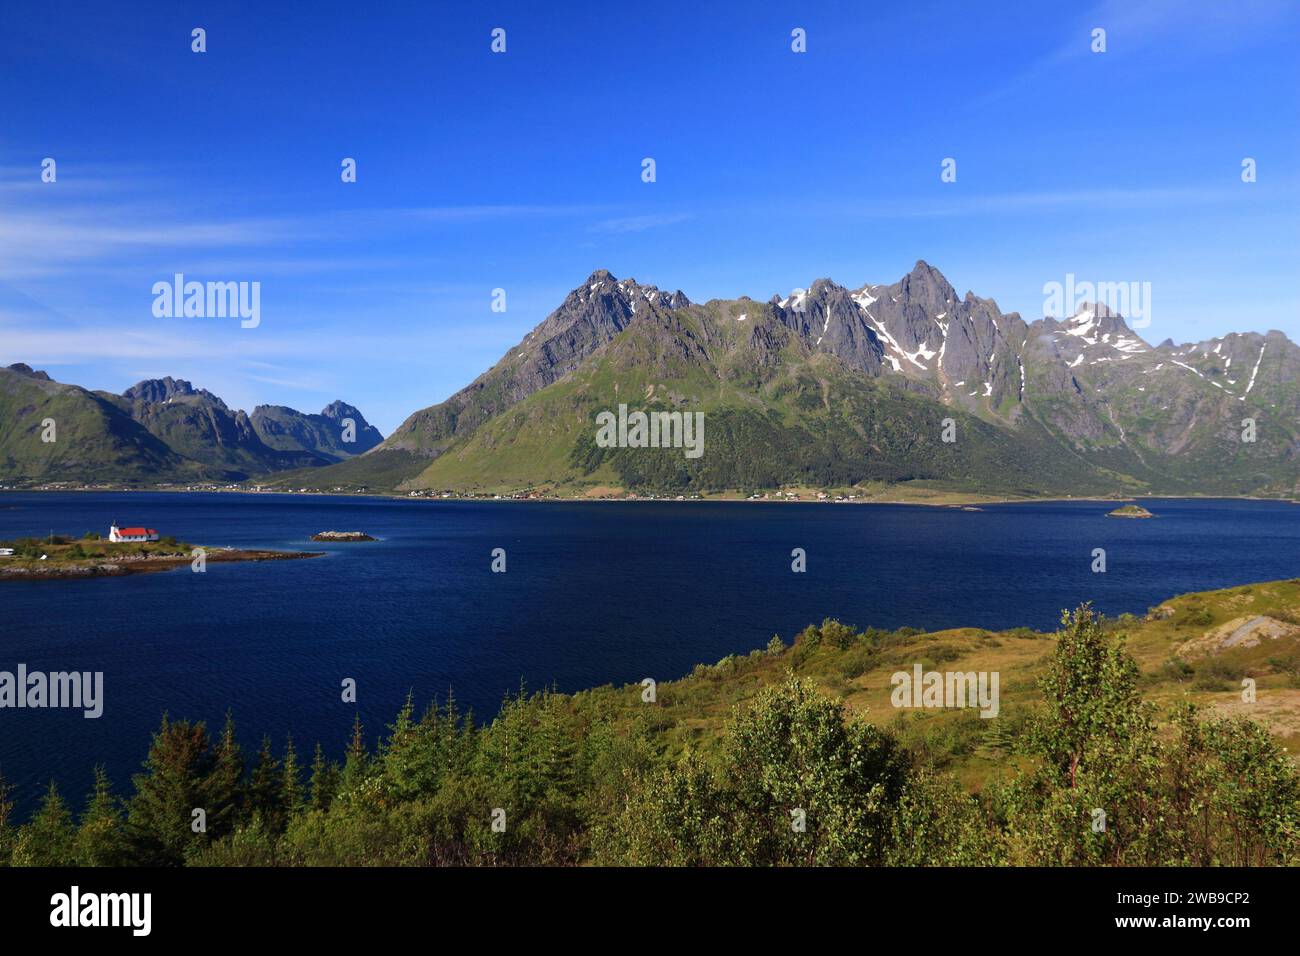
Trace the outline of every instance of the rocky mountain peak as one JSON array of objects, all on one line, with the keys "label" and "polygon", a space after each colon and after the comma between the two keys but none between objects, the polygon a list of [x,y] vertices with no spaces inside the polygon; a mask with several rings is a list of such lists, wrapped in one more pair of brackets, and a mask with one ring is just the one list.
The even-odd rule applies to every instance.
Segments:
[{"label": "rocky mountain peak", "polygon": [[351,418],[358,423],[365,424],[365,419],[361,412],[355,407],[340,400],[335,400],[323,408],[320,414],[324,417],[336,421],[340,421],[345,418]]},{"label": "rocky mountain peak", "polygon": [[1119,348],[1123,351],[1142,351],[1149,347],[1141,338],[1131,331],[1122,315],[1112,310],[1104,303],[1083,302],[1073,317],[1058,323],[1058,327],[1067,334],[1078,338],[1086,345],[1106,344]]},{"label": "rocky mountain peak", "polygon": [[122,392],[123,396],[129,400],[150,403],[165,403],[179,397],[198,396],[203,397],[224,408],[224,402],[213,394],[204,390],[194,388],[190,381],[168,377],[144,380]]},{"label": "rocky mountain peak", "polygon": [[639,302],[647,302],[658,308],[677,309],[690,307],[691,302],[681,290],[670,293],[663,291],[652,285],[644,285],[631,278],[620,280],[607,269],[597,269],[588,278],[584,284],[573,290],[565,300],[565,306],[577,305],[595,300],[606,299],[621,306],[628,315],[634,313]]},{"label": "rocky mountain peak", "polygon": [[956,300],[956,292],[940,271],[922,260],[918,260],[911,271],[901,279],[898,285],[901,298],[916,302],[926,308],[934,308],[942,312],[944,306]]},{"label": "rocky mountain peak", "polygon": [[28,365],[24,363],[14,363],[7,367],[8,370],[24,376],[45,381],[51,381],[50,377],[46,372],[34,370]]}]

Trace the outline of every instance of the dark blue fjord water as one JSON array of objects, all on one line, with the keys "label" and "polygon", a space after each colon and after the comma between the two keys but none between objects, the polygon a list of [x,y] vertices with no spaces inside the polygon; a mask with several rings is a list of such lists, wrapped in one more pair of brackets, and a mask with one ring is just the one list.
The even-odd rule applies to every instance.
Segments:
[{"label": "dark blue fjord water", "polygon": [[[258,564],[210,564],[205,575],[183,570],[113,579],[0,584],[0,669],[104,671],[106,704],[102,718],[88,721],[77,712],[0,709],[0,769],[27,810],[51,777],[79,807],[95,763],[103,763],[124,794],[163,712],[218,725],[232,708],[247,748],[269,732],[280,749],[289,732],[306,760],[317,740],[340,755],[357,709],[373,740],[412,689],[419,707],[450,689],[480,717],[491,717],[506,691],[554,683],[561,690],[681,676],[695,665],[763,646],[775,632],[787,639],[806,624],[831,615],[863,627],[1055,626],[1062,608],[1090,599],[1106,613],[1139,612],[1176,593],[1300,575],[1300,506],[1287,503],[1215,500],[1145,500],[1157,520],[1133,521],[1104,517],[1113,504],[1078,502],[986,506],[980,513],[923,507],[689,502],[602,503],[417,501],[346,497],[140,493],[0,494],[0,538],[106,530],[113,518],[201,544],[327,550],[325,558]],[[366,531],[382,540],[369,544],[313,545],[308,535],[326,529]],[[340,702],[340,681],[349,676],[359,683],[358,707]],[[808,573],[791,573],[791,548],[807,549]],[[508,573],[490,573],[490,551],[506,548]],[[1091,573],[1092,548],[1106,548],[1108,573]]]}]

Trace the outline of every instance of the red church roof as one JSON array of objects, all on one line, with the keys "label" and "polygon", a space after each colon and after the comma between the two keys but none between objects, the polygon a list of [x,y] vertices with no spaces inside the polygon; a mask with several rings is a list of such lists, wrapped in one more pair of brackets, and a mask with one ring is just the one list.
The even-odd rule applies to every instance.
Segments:
[{"label": "red church roof", "polygon": [[156,529],[148,529],[140,527],[131,527],[127,528],[119,528],[118,533],[123,536],[142,536],[157,535]]}]

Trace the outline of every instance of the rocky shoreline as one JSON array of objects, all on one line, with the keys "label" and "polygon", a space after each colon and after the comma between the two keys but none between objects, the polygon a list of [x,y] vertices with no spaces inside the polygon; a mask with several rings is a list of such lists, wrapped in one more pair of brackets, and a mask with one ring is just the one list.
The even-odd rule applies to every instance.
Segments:
[{"label": "rocky shoreline", "polygon": [[[176,555],[156,555],[101,558],[83,561],[40,564],[26,563],[9,567],[7,561],[0,560],[0,580],[54,580],[117,576],[170,570],[190,563],[195,559],[189,554]],[[324,552],[292,552],[265,550],[214,549],[205,552],[205,560],[210,563],[254,562],[308,558],[321,556]]]}]

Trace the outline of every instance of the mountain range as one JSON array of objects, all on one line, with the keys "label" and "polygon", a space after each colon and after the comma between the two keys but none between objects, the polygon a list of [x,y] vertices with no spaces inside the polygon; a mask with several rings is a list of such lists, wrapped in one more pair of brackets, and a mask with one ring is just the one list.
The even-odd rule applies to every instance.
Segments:
[{"label": "mountain range", "polygon": [[[938,270],[923,261],[895,283],[847,288],[822,278],[792,296],[693,303],[684,295],[596,271],[493,367],[445,401],[416,412],[368,454],[323,470],[318,477],[338,485],[469,492],[631,490],[674,492],[897,484],[1005,494],[1294,494],[1300,490],[1300,349],[1279,331],[1234,333],[1200,343],[1152,345],[1102,304],[1084,304],[1072,315],[1027,321],[970,292],[960,296]],[[697,461],[657,448],[601,448],[595,443],[597,413],[623,405],[646,411],[705,412],[705,452]],[[955,441],[942,441],[948,418]]]},{"label": "mountain range", "polygon": [[[248,419],[227,411],[221,425],[259,438],[257,454],[167,407],[167,397],[204,410],[225,405],[185,383],[144,382],[118,397],[86,392],[142,428],[118,434],[111,414],[97,422],[115,438],[105,446],[119,461],[160,468],[169,452],[205,466],[264,474],[289,468],[271,483],[414,492],[604,494],[632,491],[673,493],[888,486],[1014,495],[1075,494],[1156,494],[1295,495],[1300,492],[1300,349],[1279,331],[1233,333],[1198,343],[1152,345],[1102,303],[1083,303],[1072,315],[1028,321],[969,291],[960,296],[938,270],[922,261],[894,284],[847,287],[822,278],[792,295],[691,302],[685,295],[596,271],[491,368],[447,400],[412,413],[388,438],[355,445],[363,454],[349,456],[299,419],[333,418],[262,406]],[[702,412],[705,424],[704,454],[692,460],[676,449],[604,447],[597,440],[596,415],[622,406],[647,412]],[[0,470],[9,474],[8,439],[0,434]]]},{"label": "mountain range", "polygon": [[[0,479],[24,483],[67,481],[141,484],[195,481],[235,481],[291,469],[317,468],[347,460],[380,444],[383,436],[353,407],[341,402],[330,403],[320,414],[307,414],[281,406],[257,406],[252,414],[230,409],[217,395],[171,377],[142,381],[119,395],[56,382],[45,373],[20,363],[0,369]],[[344,440],[347,419],[354,423],[348,430],[355,440]]]}]

